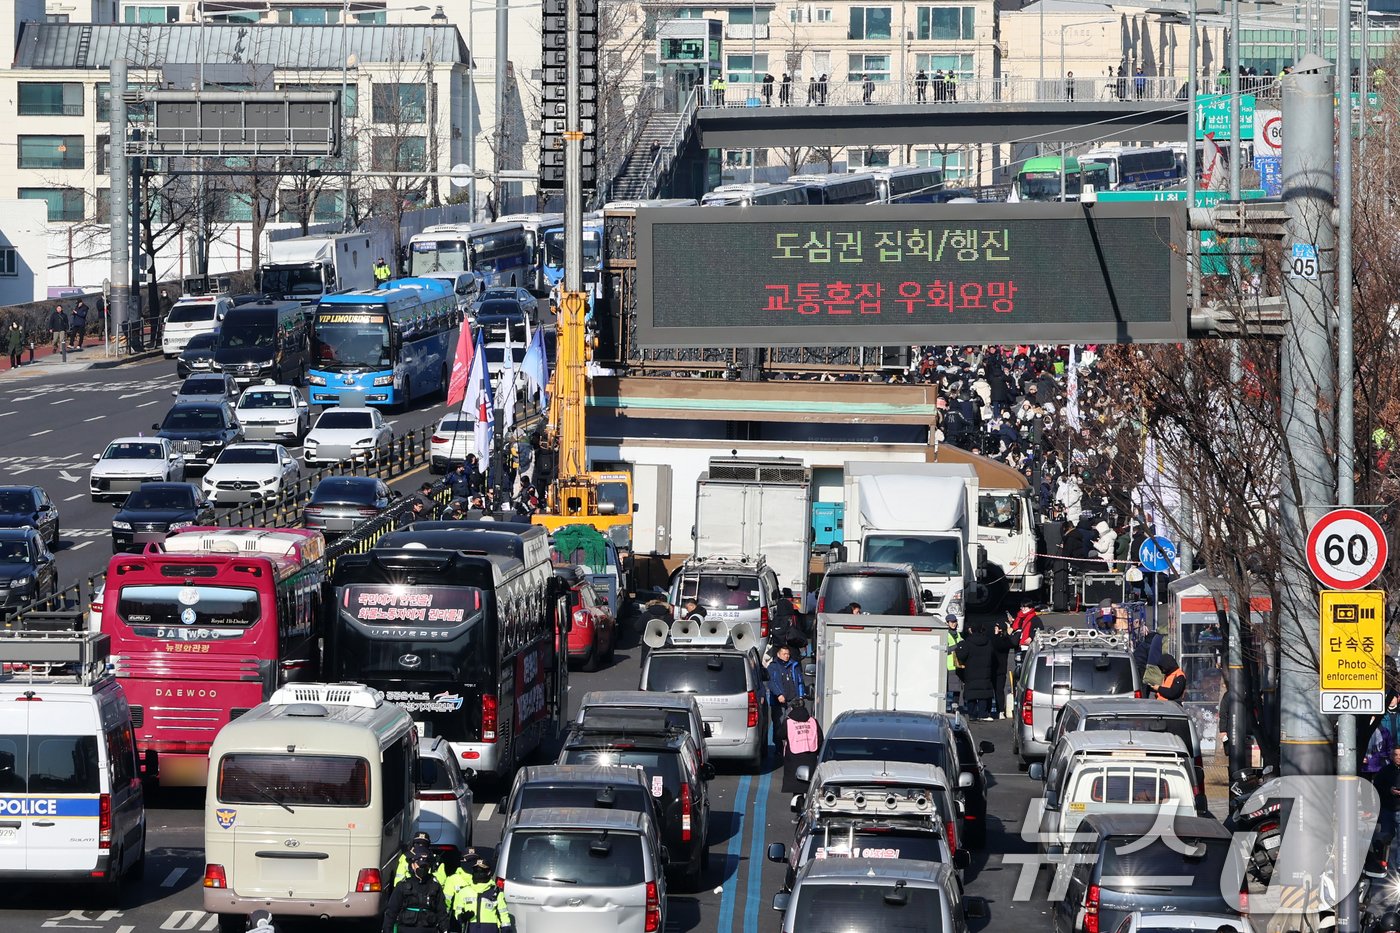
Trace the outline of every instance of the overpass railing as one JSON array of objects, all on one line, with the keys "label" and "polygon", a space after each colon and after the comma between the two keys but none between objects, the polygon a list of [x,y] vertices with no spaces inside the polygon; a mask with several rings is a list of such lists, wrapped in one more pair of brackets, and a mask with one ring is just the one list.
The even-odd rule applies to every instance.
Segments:
[{"label": "overpass railing", "polygon": [[[927,105],[1060,102],[1089,103],[1107,102],[1152,103],[1187,100],[1188,90],[1184,79],[1169,77],[1133,77],[1011,78],[940,81],[931,76],[927,82],[917,82],[912,74],[904,82],[872,80],[868,85],[861,79],[795,82],[786,96],[781,83],[731,83],[722,91],[707,87],[698,104],[703,108],[792,107],[875,105]],[[1243,92],[1266,98],[1278,98],[1279,88],[1276,77],[1242,77]],[[1201,94],[1229,93],[1228,77],[1203,81],[1197,92]]]}]

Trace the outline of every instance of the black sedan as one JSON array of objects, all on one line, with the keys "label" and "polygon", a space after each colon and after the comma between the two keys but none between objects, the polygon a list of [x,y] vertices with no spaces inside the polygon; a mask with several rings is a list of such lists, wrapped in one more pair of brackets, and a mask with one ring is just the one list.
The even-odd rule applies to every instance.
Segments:
[{"label": "black sedan", "polygon": [[183,456],[187,472],[193,467],[206,467],[212,464],[226,446],[240,439],[242,432],[230,406],[225,402],[193,402],[173,404],[162,423],[151,425],[157,436],[170,440],[175,450]]},{"label": "black sedan", "polygon": [[189,483],[152,482],[143,484],[129,495],[112,520],[113,553],[143,550],[146,544],[163,540],[167,533],[192,525],[213,525],[215,520],[215,510],[196,485]]},{"label": "black sedan", "polygon": [[37,530],[27,527],[0,529],[0,615],[53,594],[58,591],[58,575],[56,561]]},{"label": "black sedan", "polygon": [[50,549],[57,548],[60,532],[60,522],[59,511],[43,488],[38,486],[15,485],[11,486],[0,486],[0,528],[30,527],[37,530]]},{"label": "black sedan", "polygon": [[490,299],[476,305],[474,320],[477,328],[483,331],[488,342],[505,340],[508,332],[512,341],[522,344],[525,340],[527,316],[529,312],[519,301],[511,299]]},{"label": "black sedan", "polygon": [[328,537],[344,534],[359,524],[377,515],[401,495],[391,489],[381,480],[371,477],[328,477],[318,483],[309,502],[303,509],[303,527],[321,531]]},{"label": "black sedan", "polygon": [[198,334],[190,338],[189,342],[177,358],[177,375],[183,379],[193,374],[212,372],[215,344],[218,336],[217,332]]}]

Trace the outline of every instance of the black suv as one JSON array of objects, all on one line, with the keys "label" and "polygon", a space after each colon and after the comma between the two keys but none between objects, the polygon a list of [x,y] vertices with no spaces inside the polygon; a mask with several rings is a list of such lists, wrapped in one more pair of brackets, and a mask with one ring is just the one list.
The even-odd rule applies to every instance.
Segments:
[{"label": "black suv", "polygon": [[186,467],[212,465],[225,447],[241,438],[241,429],[231,407],[225,402],[175,403],[167,413],[162,423],[152,425],[158,436],[170,440],[173,448],[184,456]]},{"label": "black suv", "polygon": [[[911,616],[923,615],[925,601],[932,599],[934,594],[922,590],[918,575],[911,565],[861,562],[846,562],[831,565],[825,572],[818,593],[817,612],[845,613],[852,604],[859,605],[864,614]],[[959,605],[950,610],[961,614]]]},{"label": "black suv", "polygon": [[147,543],[163,541],[167,533],[192,525],[212,525],[215,521],[215,512],[213,507],[193,483],[156,483],[143,484],[126,499],[112,521],[113,552],[142,551]]},{"label": "black suv", "polygon": [[641,768],[660,812],[662,839],[669,856],[668,868],[678,874],[680,883],[691,890],[698,890],[709,862],[708,829],[710,808],[706,783],[716,775],[712,764],[703,763],[688,729],[663,710],[608,707],[585,713],[582,721],[574,726],[566,738],[557,763]]},{"label": "black suv", "polygon": [[0,527],[32,527],[39,531],[50,548],[56,548],[59,542],[60,528],[59,511],[43,488],[39,486],[0,486]]},{"label": "black suv", "polygon": [[0,615],[57,592],[58,580],[56,561],[36,529],[26,527],[0,529]]}]

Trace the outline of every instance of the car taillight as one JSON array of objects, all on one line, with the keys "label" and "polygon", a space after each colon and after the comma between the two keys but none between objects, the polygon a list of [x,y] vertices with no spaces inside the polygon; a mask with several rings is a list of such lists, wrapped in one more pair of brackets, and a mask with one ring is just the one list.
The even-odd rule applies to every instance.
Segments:
[{"label": "car taillight", "polygon": [[456,796],[454,792],[450,790],[444,791],[432,790],[426,791],[419,791],[416,796],[418,800],[427,801],[450,801],[454,800]]},{"label": "car taillight", "polygon": [[1242,889],[1239,893],[1239,912],[1242,914],[1248,914],[1249,910],[1249,895],[1247,890]]},{"label": "car taillight", "polygon": [[203,880],[203,886],[206,888],[217,889],[227,889],[227,879],[225,870],[222,865],[214,864],[207,864]]},{"label": "car taillight", "polygon": [[321,514],[323,510],[322,507],[309,505],[303,508],[304,514],[309,515],[317,515]]},{"label": "car taillight", "polygon": [[379,869],[373,868],[365,868],[358,872],[355,889],[356,893],[373,893],[382,891],[382,877]]},{"label": "car taillight", "polygon": [[645,907],[645,933],[659,933],[661,924],[660,907],[656,881],[646,882]]},{"label": "car taillight", "polygon": [[769,609],[763,606],[760,610],[760,629],[759,636],[765,638],[769,636]]},{"label": "car taillight", "polygon": [[912,617],[918,617],[921,613],[916,600],[911,598],[908,603],[908,614]]},{"label": "car taillight", "polygon": [[682,842],[690,843],[692,836],[691,797],[690,788],[688,782],[681,785],[680,797],[681,819],[681,834]]},{"label": "car taillight", "polygon": [[1027,689],[1024,694],[1021,709],[1021,720],[1024,725],[1029,726],[1033,725],[1033,706],[1034,698],[1032,689]]},{"label": "car taillight", "polygon": [[498,709],[496,696],[492,694],[484,694],[482,700],[482,711],[481,734],[482,741],[494,743],[496,739],[498,724]]},{"label": "car taillight", "polygon": [[1099,933],[1099,919],[1100,889],[1098,885],[1090,885],[1087,891],[1084,904],[1085,915],[1084,920],[1084,927],[1085,933]]},{"label": "car taillight", "polygon": [[111,848],[112,836],[112,816],[111,795],[103,793],[99,798],[99,816],[98,839],[99,849],[106,850]]},{"label": "car taillight", "polygon": [[1134,699],[1143,699],[1143,691],[1139,690],[1134,690]]},{"label": "car taillight", "polygon": [[950,854],[956,854],[958,847],[954,821],[950,820],[945,823],[946,831],[950,850]]},{"label": "car taillight", "polygon": [[587,627],[591,625],[592,621],[591,615],[585,610],[580,609],[573,613],[573,624],[577,627]]},{"label": "car taillight", "polygon": [[759,712],[756,694],[753,690],[747,693],[747,728],[754,728],[758,725],[759,717]]},{"label": "car taillight", "polygon": [[433,444],[444,444],[448,443],[448,438],[435,434],[431,436],[430,442]]}]

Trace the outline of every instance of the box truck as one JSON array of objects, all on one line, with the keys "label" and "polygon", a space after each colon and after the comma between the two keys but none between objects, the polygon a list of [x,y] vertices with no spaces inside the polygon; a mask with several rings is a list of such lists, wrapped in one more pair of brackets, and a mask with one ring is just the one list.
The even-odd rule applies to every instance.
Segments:
[{"label": "box truck", "polygon": [[693,532],[693,557],[698,558],[766,558],[767,564],[777,575],[780,587],[790,588],[799,596],[806,592],[811,552],[811,473],[800,461],[792,459],[733,458],[711,458],[708,469],[697,479],[696,520]]},{"label": "box truck", "polygon": [[947,634],[945,626],[926,616],[820,613],[817,618],[814,699],[816,716],[824,732],[841,712],[863,709],[946,712],[947,670]]}]

